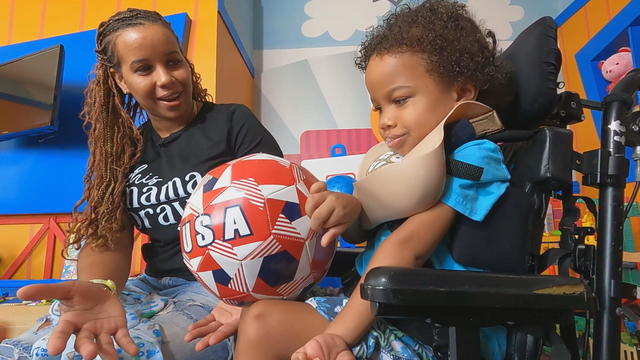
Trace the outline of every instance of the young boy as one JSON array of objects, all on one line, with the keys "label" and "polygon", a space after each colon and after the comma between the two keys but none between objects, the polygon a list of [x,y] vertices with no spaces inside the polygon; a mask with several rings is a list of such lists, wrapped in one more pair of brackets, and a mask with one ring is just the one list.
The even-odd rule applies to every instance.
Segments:
[{"label": "young boy", "polygon": [[[367,35],[356,61],[357,68],[365,72],[365,81],[375,111],[379,112],[379,132],[385,140],[381,157],[394,158],[401,163],[415,158],[415,152],[423,146],[423,141],[442,129],[444,123],[471,117],[475,106],[467,107],[468,101],[475,100],[479,91],[498,78],[499,66],[496,61],[496,42],[493,33],[481,29],[470,16],[464,4],[445,0],[428,0],[414,8],[403,8],[393,13]],[[357,285],[350,296],[313,298],[304,303],[289,301],[258,301],[243,312],[239,328],[235,359],[435,359],[432,348],[413,339],[386,321],[376,318],[368,301],[362,299]],[[457,213],[481,221],[508,186],[509,175],[498,146],[488,140],[473,140],[462,145],[447,156],[484,168],[480,181],[448,177],[443,190],[436,177],[428,195],[435,194],[435,201],[424,203],[417,213],[407,212],[408,219],[401,224],[388,222],[376,227],[376,234],[355,264],[362,278],[369,269],[380,266],[421,267],[429,258],[436,268],[460,269],[465,268],[455,262],[447,248],[447,233]],[[379,224],[374,219],[386,219],[375,214],[385,204],[374,205],[357,182],[355,196],[327,191],[323,183],[313,185],[307,207],[313,229],[327,230],[322,243],[327,246],[339,234],[360,227],[370,228]],[[390,189],[405,190],[405,200],[420,195],[406,188],[406,180],[399,175],[380,185],[383,198]],[[362,163],[359,182],[398,166],[377,164],[375,155],[371,163]],[[486,358],[499,359],[504,356],[504,344],[484,350]],[[444,168],[433,168],[434,175],[444,174]],[[395,202],[407,201],[398,198]]]}]

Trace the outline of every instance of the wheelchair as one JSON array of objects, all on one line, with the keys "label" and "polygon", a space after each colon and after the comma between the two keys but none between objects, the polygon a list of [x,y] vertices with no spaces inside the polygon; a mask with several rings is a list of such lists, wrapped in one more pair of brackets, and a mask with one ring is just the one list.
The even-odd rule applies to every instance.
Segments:
[{"label": "wheelchair", "polygon": [[[507,360],[540,359],[544,342],[553,344],[552,360],[589,358],[585,336],[581,345],[577,339],[574,318],[576,314],[594,318],[593,359],[620,359],[620,322],[622,247],[622,227],[625,217],[623,193],[629,167],[624,146],[637,146],[638,115],[632,113],[633,95],[640,85],[640,70],[631,71],[601,103],[582,99],[574,92],[557,92],[561,55],[557,46],[556,25],[552,18],[544,17],[525,29],[500,56],[509,69],[509,80],[503,89],[485,89],[479,95],[479,101],[499,93],[509,97],[509,101],[496,109],[507,130],[487,137],[504,146],[505,159],[513,177],[508,190],[494,207],[488,218],[479,224],[459,215],[452,228],[449,246],[455,260],[464,265],[477,267],[488,271],[459,271],[418,268],[380,267],[368,272],[361,287],[361,296],[370,301],[377,315],[389,319],[411,319],[432,324],[447,338],[444,356],[456,360],[480,359],[479,328],[501,324],[507,328]],[[572,170],[584,172],[583,185],[597,187],[599,191],[599,208],[588,202],[588,208],[597,213],[598,249],[584,243],[584,236],[594,234],[595,229],[575,225],[579,215],[575,202],[579,199],[572,192]],[[582,121],[584,108],[603,109],[601,148],[584,154],[573,152],[573,135],[566,125]],[[563,205],[560,247],[540,255],[542,237],[548,204],[551,197],[561,198]],[[561,276],[538,275],[550,265],[558,265]],[[568,268],[579,274],[580,278],[568,276]],[[612,126],[617,120],[628,126]]]}]

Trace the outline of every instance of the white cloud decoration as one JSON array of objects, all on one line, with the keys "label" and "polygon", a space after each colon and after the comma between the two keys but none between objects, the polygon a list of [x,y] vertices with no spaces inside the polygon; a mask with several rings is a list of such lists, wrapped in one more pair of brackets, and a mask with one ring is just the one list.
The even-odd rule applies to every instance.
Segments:
[{"label": "white cloud decoration", "polygon": [[311,38],[320,36],[326,32],[336,41],[343,41],[349,39],[356,30],[364,31],[378,23],[378,18],[388,12],[391,4],[387,1],[357,0],[312,0],[305,4],[304,11],[311,19],[307,20],[301,27],[302,34],[307,37]]},{"label": "white cloud decoration", "polygon": [[513,34],[511,23],[522,19],[524,15],[524,9],[520,6],[510,4],[511,0],[468,0],[467,5],[469,9],[475,16],[479,20],[488,28],[494,31],[498,40],[509,40]]}]

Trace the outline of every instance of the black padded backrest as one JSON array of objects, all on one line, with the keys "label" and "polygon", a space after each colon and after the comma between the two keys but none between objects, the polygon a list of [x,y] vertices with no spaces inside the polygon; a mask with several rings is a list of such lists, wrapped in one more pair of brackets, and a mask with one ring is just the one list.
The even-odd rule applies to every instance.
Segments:
[{"label": "black padded backrest", "polygon": [[460,264],[496,272],[524,274],[533,271],[533,258],[539,255],[541,241],[549,198],[552,191],[565,189],[571,185],[572,157],[572,132],[566,129],[551,127],[545,127],[537,130],[532,138],[521,146],[514,154],[513,161],[509,164],[512,175],[511,185],[494,206],[488,216],[480,223],[460,215],[456,219],[451,231],[450,249],[453,257]]},{"label": "black padded backrest", "polygon": [[496,84],[486,89],[481,90],[478,96],[478,100],[494,107],[501,119],[506,129],[519,130],[533,129],[538,127],[551,112],[557,100],[557,80],[562,60],[560,51],[557,44],[557,25],[551,17],[542,17],[532,24],[519,34],[510,46],[498,58],[507,69],[508,73],[506,83]]},{"label": "black padded backrest", "polygon": [[528,190],[535,185],[539,189],[535,191],[546,191],[560,190],[572,184],[573,155],[573,133],[568,129],[553,127],[541,127],[526,145],[517,151],[509,165],[512,178],[511,183],[530,192],[534,189]]},{"label": "black padded backrest", "polygon": [[527,222],[526,242],[529,246],[529,257],[537,257],[540,253],[541,245],[549,199],[553,192],[564,191],[572,188],[573,150],[573,133],[567,129],[555,127],[544,127],[537,130],[535,135],[521,150],[516,152],[512,161],[511,171],[512,177],[511,182],[512,186],[521,189],[526,192],[530,199],[531,213]]},{"label": "black padded backrest", "polygon": [[525,274],[529,272],[529,238],[530,234],[529,223],[535,212],[537,199],[516,187],[508,187],[506,191],[496,203],[486,218],[480,222],[475,221],[461,215],[457,216],[450,232],[451,239],[449,245],[452,256],[457,262],[463,265],[493,272],[519,274]]},{"label": "black padded backrest", "polygon": [[[452,227],[450,248],[454,259],[463,265],[499,272],[524,273],[531,271],[531,257],[538,255],[549,197],[552,190],[559,190],[571,183],[572,136],[569,130],[557,128],[542,128],[537,130],[531,139],[516,146],[508,164],[512,175],[512,184],[482,222],[476,222],[459,215]],[[531,129],[536,129],[545,121],[557,102],[557,79],[561,63],[561,56],[557,44],[557,26],[551,17],[543,17],[527,27],[499,57],[508,70],[507,82],[481,90],[477,99],[495,108],[507,130],[501,134],[505,138],[519,138],[522,133],[531,137]]]}]

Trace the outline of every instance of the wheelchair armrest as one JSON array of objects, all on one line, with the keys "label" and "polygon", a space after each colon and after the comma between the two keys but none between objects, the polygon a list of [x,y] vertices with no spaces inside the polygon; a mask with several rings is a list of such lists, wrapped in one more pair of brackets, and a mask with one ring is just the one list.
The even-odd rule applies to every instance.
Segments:
[{"label": "wheelchair armrest", "polygon": [[438,270],[422,268],[415,269],[409,268],[383,267],[369,270],[361,287],[361,298],[374,302],[378,316],[403,317],[418,316],[431,318],[437,321],[451,324],[468,322],[474,320],[485,325],[513,321],[547,321],[558,320],[560,315],[577,311],[589,311],[594,309],[595,303],[590,290],[581,279],[556,276],[526,275],[512,275],[467,271]]}]

